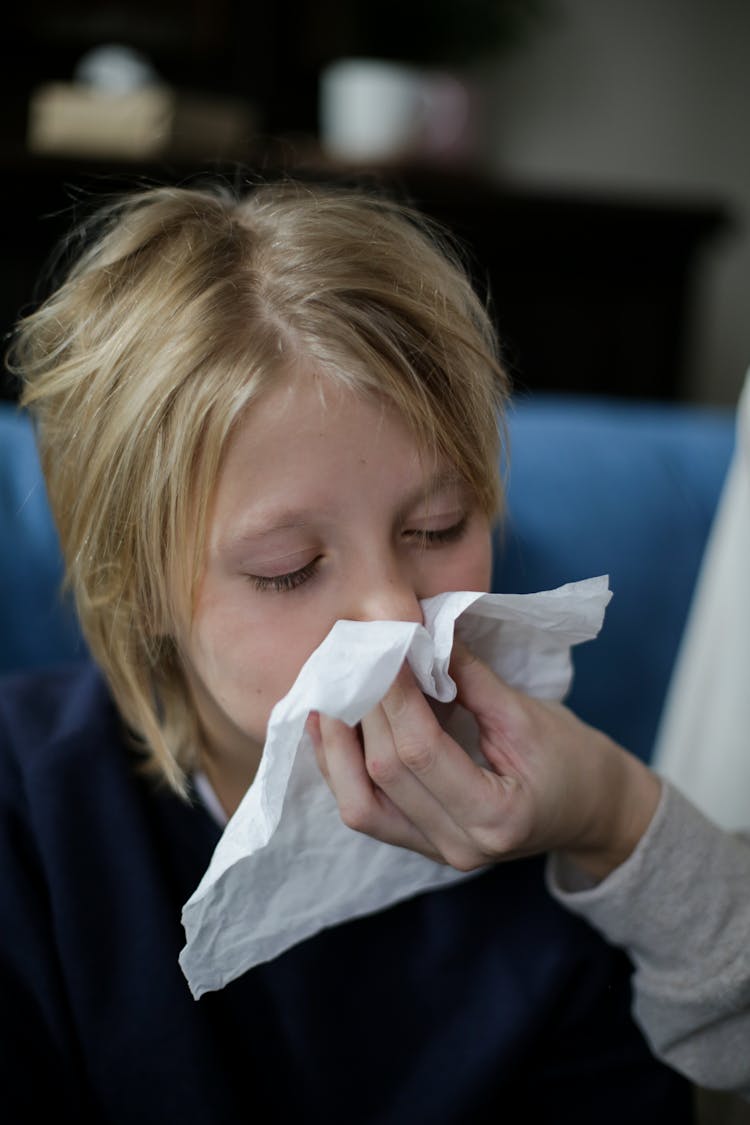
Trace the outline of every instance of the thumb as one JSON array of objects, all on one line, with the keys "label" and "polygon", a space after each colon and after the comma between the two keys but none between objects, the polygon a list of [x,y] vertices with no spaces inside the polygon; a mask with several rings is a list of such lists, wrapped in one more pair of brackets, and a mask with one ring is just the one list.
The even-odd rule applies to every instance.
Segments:
[{"label": "thumb", "polygon": [[471,651],[464,642],[456,637],[452,651],[449,670],[457,686],[458,700],[464,707],[478,717],[492,712],[496,714],[516,703],[518,693],[497,675],[493,670]]}]

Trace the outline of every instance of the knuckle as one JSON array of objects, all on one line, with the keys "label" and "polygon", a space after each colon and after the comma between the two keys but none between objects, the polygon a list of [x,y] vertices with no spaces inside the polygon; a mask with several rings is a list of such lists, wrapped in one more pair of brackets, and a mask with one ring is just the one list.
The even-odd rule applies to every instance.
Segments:
[{"label": "knuckle", "polygon": [[360,833],[371,834],[374,823],[374,812],[371,802],[366,800],[349,799],[339,804],[339,814],[343,823],[349,828]]},{"label": "knuckle", "polygon": [[487,859],[470,846],[464,845],[457,845],[443,850],[443,856],[445,863],[456,870],[465,873],[470,873],[485,865]]},{"label": "knuckle", "polygon": [[401,764],[397,758],[384,756],[374,756],[366,758],[366,766],[368,774],[372,781],[381,788],[387,788],[395,783],[402,769]]},{"label": "knuckle", "polygon": [[492,859],[503,855],[512,850],[516,843],[513,832],[508,826],[498,824],[490,826],[475,827],[471,830],[470,835],[476,852],[483,857],[482,862],[487,862]]},{"label": "knuckle", "polygon": [[477,821],[467,830],[467,834],[476,852],[484,857],[484,862],[493,861],[520,853],[525,847],[531,837],[531,825],[525,815],[517,810],[505,811],[497,815],[489,822],[484,823]]},{"label": "knuckle", "polygon": [[403,742],[398,748],[399,759],[410,771],[416,774],[423,774],[429,771],[434,762],[435,754],[433,744],[421,740]]}]

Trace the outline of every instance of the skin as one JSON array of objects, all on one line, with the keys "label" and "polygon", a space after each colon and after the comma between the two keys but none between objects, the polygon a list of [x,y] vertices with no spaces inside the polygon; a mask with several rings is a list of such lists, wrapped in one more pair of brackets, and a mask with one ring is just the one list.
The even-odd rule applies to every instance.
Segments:
[{"label": "skin", "polygon": [[[202,764],[228,816],[234,812],[257,771],[271,708],[289,691],[303,663],[340,618],[422,620],[419,600],[450,590],[488,590],[491,569],[490,524],[449,466],[421,460],[411,435],[391,409],[338,386],[324,376],[300,366],[252,405],[231,438],[217,486],[209,522],[205,564],[192,623],[178,642],[205,739]],[[659,798],[659,780],[636,759],[560,705],[535,701],[510,688],[460,644],[450,664],[460,703],[475,715],[487,767],[479,766],[450,738],[405,665],[387,696],[355,731],[325,716],[311,716],[308,725],[320,767],[349,827],[467,871],[497,860],[557,849],[597,880],[629,856],[652,817]]]},{"label": "skin", "polygon": [[468,871],[492,862],[554,850],[559,851],[595,881],[607,875],[630,855],[650,822],[659,801],[660,781],[650,770],[605,735],[581,722],[564,705],[534,700],[509,687],[463,645],[455,645],[450,670],[458,688],[458,701],[476,716],[481,747],[491,769],[477,766],[440,726],[407,666],[402,670],[387,697],[363,723],[364,755],[355,732],[324,715],[307,724],[315,742],[318,761],[336,797],[344,820],[352,828]]},{"label": "skin", "polygon": [[210,512],[205,563],[191,625],[177,640],[204,736],[202,764],[227,814],[232,815],[256,773],[271,708],[291,687],[302,665],[339,618],[423,620],[418,601],[450,589],[488,590],[491,568],[490,523],[450,467],[420,459],[412,436],[393,411],[300,366],[251,405],[229,442]]}]

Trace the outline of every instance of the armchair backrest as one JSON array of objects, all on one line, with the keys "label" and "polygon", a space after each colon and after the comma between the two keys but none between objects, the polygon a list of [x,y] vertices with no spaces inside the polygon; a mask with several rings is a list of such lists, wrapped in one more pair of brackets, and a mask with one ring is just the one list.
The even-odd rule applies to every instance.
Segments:
[{"label": "armchair backrest", "polygon": [[50,514],[30,420],[10,403],[0,403],[0,673],[49,665],[81,656],[85,651],[70,603],[60,593],[62,570],[58,540]]},{"label": "armchair backrest", "polygon": [[574,651],[575,678],[568,702],[582,718],[600,727],[645,760],[650,758],[667,687],[686,619],[702,555],[734,444],[734,416],[730,410],[588,398],[540,396],[519,402],[511,417],[511,450],[507,519],[498,539],[493,588],[521,592],[544,589],[599,574],[609,574],[613,595],[600,637]]}]

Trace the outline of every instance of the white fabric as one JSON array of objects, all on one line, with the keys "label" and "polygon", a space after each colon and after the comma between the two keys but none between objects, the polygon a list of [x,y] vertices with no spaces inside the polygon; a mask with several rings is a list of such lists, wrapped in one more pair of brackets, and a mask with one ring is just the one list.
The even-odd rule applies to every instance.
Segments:
[{"label": "white fabric", "polygon": [[193,785],[199,798],[210,815],[223,830],[229,819],[216,793],[207,776],[203,770],[196,770],[193,775]]},{"label": "white fabric", "polygon": [[[383,698],[407,658],[424,693],[445,703],[455,698],[456,688],[448,673],[455,625],[462,638],[509,683],[541,698],[560,699],[568,692],[572,676],[570,647],[597,635],[610,595],[607,578],[598,578],[531,595],[486,595],[470,592],[449,593],[422,602],[424,625],[395,621],[363,622],[339,621],[303,667],[290,692],[272,710],[259,772],[221,838],[201,883],[182,910],[187,941],[179,960],[194,996],[222,987],[248,969],[326,927],[385,908],[409,896],[468,877],[462,873],[407,850],[386,845],[344,826],[335,801],[319,771],[304,726],[310,710],[317,710],[355,725]],[[473,718],[457,706],[447,728],[467,751],[480,758]]]},{"label": "white fabric", "polygon": [[749,375],[738,406],[736,448],[707,546],[655,748],[654,767],[684,792],[703,812],[725,828],[750,830],[750,379]]}]

